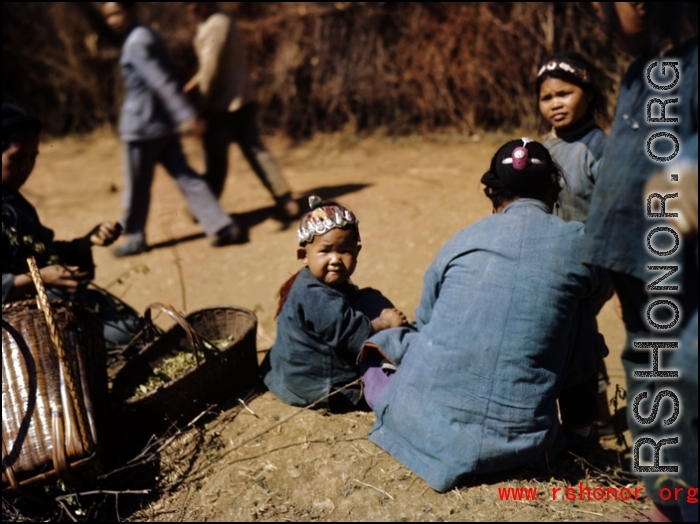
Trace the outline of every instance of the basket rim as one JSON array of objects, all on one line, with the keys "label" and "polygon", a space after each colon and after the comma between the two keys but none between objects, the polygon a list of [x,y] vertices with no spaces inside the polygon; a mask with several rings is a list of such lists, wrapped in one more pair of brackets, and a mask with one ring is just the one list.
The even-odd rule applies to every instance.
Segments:
[{"label": "basket rim", "polygon": [[254,319],[257,325],[257,316],[254,311],[247,308],[241,306],[231,305],[214,305],[212,306],[208,306],[196,309],[185,314],[185,318],[196,313],[204,312],[215,309],[230,309],[239,311],[245,313],[249,315]]},{"label": "basket rim", "polygon": [[[21,309],[29,307],[33,309],[41,310],[40,309],[37,303],[37,297],[15,300],[2,303],[2,312],[4,313],[13,310]],[[63,299],[49,299],[49,303],[64,307],[66,306],[77,307],[87,311],[85,307],[74,301]]]}]

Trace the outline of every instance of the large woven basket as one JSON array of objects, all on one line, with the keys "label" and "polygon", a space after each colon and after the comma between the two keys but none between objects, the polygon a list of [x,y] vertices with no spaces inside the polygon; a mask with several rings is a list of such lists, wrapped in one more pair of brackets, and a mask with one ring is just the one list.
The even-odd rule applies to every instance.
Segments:
[{"label": "large woven basket", "polygon": [[73,485],[82,485],[98,468],[98,429],[108,407],[105,349],[101,323],[95,316],[76,304],[61,300],[48,301],[36,265],[32,272],[38,292],[38,299],[6,303],[2,307],[2,488],[18,489],[25,486],[60,478]]},{"label": "large woven basket", "polygon": [[[145,318],[150,319],[151,310],[156,309],[168,314],[176,323],[155,340],[146,346],[122,368],[115,378],[112,389],[112,397],[120,407],[123,423],[128,427],[138,427],[150,430],[168,424],[186,421],[205,410],[208,406],[219,403],[241,390],[254,384],[259,378],[256,349],[257,318],[251,310],[233,306],[210,307],[195,311],[184,317],[172,307],[157,303],[148,307]],[[182,351],[194,351],[199,362],[182,375],[139,397],[129,397],[135,388],[144,382],[156,367],[166,358],[173,356]],[[217,350],[210,348],[206,342],[230,338],[229,343]]]}]

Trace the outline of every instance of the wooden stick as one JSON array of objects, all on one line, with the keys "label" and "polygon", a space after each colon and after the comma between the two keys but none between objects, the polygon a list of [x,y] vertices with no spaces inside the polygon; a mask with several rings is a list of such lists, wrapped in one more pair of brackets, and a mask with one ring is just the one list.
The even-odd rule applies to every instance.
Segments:
[{"label": "wooden stick", "polygon": [[147,494],[151,492],[148,488],[143,490],[125,490],[121,491],[109,490],[97,490],[82,492],[76,492],[55,497],[55,501],[61,501],[73,497],[85,496],[101,494],[114,495],[116,496],[124,494]]},{"label": "wooden stick", "polygon": [[364,486],[374,489],[387,496],[394,501],[394,497],[390,494],[382,489],[367,483],[365,483],[357,479],[353,479],[353,482],[356,482]]},{"label": "wooden stick", "polygon": [[54,313],[47,294],[36,262],[33,256],[26,259],[37,290],[37,302],[44,315],[49,331],[50,337],[56,349],[60,368],[63,372],[77,421],[77,426],[81,442],[88,443],[87,447],[89,452],[94,444],[86,427],[86,422],[84,419],[84,411],[79,404],[79,390],[73,375],[73,371],[65,349],[63,338],[59,332],[54,320]]},{"label": "wooden stick", "polygon": [[250,413],[257,418],[260,418],[252,409],[247,406],[247,405],[242,399],[238,398],[238,402],[242,405],[244,409],[248,411]]}]

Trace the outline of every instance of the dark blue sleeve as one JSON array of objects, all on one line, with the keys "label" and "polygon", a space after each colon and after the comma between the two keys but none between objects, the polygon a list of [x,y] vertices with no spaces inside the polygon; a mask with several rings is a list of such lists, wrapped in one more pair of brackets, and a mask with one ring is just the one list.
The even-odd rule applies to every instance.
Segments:
[{"label": "dark blue sleeve", "polygon": [[10,273],[2,273],[2,303],[6,302],[14,285],[14,281],[15,275]]}]

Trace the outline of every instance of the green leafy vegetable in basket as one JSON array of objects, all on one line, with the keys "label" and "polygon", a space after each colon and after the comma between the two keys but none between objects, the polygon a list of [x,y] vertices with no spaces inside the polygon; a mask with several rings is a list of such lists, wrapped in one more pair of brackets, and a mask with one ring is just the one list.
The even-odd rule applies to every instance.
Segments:
[{"label": "green leafy vegetable in basket", "polygon": [[233,342],[234,338],[233,334],[230,334],[224,338],[220,339],[213,340],[210,342],[205,342],[205,346],[211,349],[218,349],[218,350],[222,349],[226,346]]},{"label": "green leafy vegetable in basket", "polygon": [[127,396],[129,398],[138,398],[162,386],[168,382],[177,379],[190,369],[196,365],[196,360],[194,354],[188,351],[182,351],[174,356],[164,359],[159,366],[153,369],[152,373],[145,382],[135,387]]},{"label": "green leafy vegetable in basket", "polygon": [[[127,394],[127,398],[137,398],[157,389],[170,381],[178,378],[197,364],[194,354],[188,351],[181,351],[174,356],[164,359],[159,366],[154,369],[145,382],[137,386]],[[204,343],[207,348],[221,350],[235,340],[233,334],[229,334],[225,338],[219,339]]]}]

